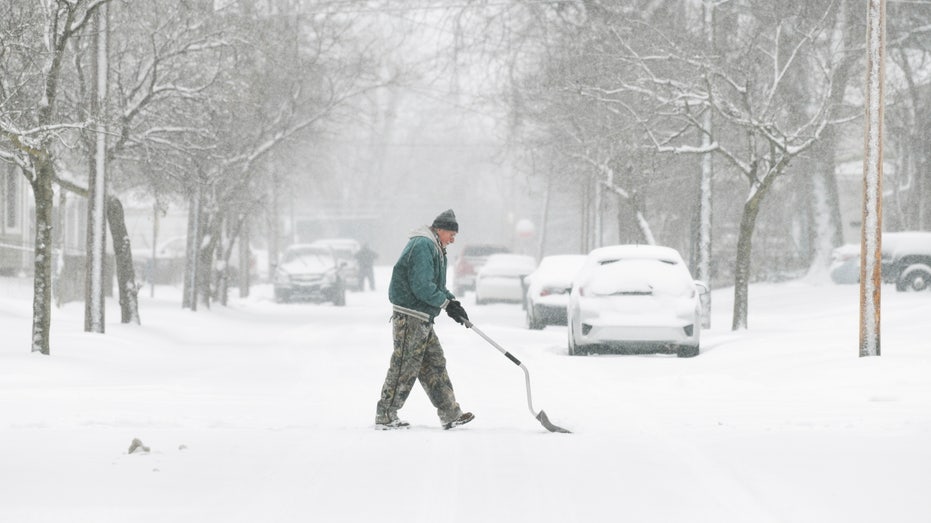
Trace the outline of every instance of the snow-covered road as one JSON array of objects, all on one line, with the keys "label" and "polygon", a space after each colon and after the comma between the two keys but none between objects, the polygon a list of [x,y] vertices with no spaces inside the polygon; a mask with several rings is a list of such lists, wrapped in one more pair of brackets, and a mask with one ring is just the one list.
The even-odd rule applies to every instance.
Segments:
[{"label": "snow-covered road", "polygon": [[[567,357],[565,327],[527,331],[519,305],[476,306],[468,294],[463,302],[475,323],[530,368],[535,406],[574,434],[549,434],[528,412],[522,372],[482,339],[443,316],[437,326],[460,403],[477,418],[465,427],[445,432],[419,386],[400,414],[414,425],[409,431],[372,431],[374,408],[390,355],[389,306],[384,292],[349,294],[347,306],[272,303],[269,288],[256,288],[251,298],[197,313],[180,309],[177,289],[159,288],[155,299],[142,294],[142,327],[119,325],[116,303],[108,303],[107,335],[83,333],[83,304],[73,303],[53,312],[52,357],[29,354],[30,301],[13,280],[0,280],[0,332],[0,522],[167,522],[561,522],[931,522],[931,349],[927,332],[931,294],[883,292],[883,357],[858,358],[858,287],[796,283],[751,286],[749,331],[730,332],[731,288],[713,292],[713,328],[703,334],[703,354],[691,360],[662,355]],[[150,453],[126,453],[134,437],[152,449]],[[387,268],[380,268],[381,290],[386,287]]]}]

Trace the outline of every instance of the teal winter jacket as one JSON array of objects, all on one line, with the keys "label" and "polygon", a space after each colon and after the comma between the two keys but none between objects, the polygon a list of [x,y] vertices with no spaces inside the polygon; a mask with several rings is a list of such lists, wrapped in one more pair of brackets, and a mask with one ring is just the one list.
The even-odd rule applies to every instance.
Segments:
[{"label": "teal winter jacket", "polygon": [[411,232],[407,243],[394,267],[389,287],[389,299],[395,311],[417,317],[426,321],[432,321],[454,296],[446,287],[447,257],[434,232],[428,227],[421,227]]}]

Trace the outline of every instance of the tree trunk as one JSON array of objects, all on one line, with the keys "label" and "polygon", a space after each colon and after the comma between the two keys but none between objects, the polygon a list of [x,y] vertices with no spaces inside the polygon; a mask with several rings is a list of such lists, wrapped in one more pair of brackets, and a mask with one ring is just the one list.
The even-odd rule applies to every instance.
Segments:
[{"label": "tree trunk", "polygon": [[215,236],[216,240],[212,258],[215,262],[212,268],[214,285],[213,295],[213,299],[224,306],[228,305],[230,272],[229,265],[234,239],[227,229],[228,223],[226,220],[221,220],[218,215],[217,219],[218,223],[215,229]]},{"label": "tree trunk", "polygon": [[834,128],[826,128],[821,142],[813,149],[815,157],[811,177],[811,196],[813,248],[813,254],[808,272],[809,276],[816,276],[827,271],[830,264],[833,249],[843,243],[843,226],[841,222],[837,184],[835,172],[834,149],[836,145]]},{"label": "tree trunk", "polygon": [[198,189],[189,201],[187,232],[186,256],[183,289],[182,307],[196,311],[197,307],[198,272],[200,248],[201,229],[200,220],[200,190]]},{"label": "tree trunk", "polygon": [[633,210],[633,214],[632,218],[634,222],[641,241],[647,245],[655,245],[656,241],[649,223],[645,216],[643,200],[639,195],[639,192],[630,192],[629,202]]},{"label": "tree trunk", "polygon": [[[809,270],[809,276],[828,270],[833,249],[843,243],[843,227],[837,186],[836,171],[837,133],[835,126],[829,126],[824,129],[819,143],[815,145],[812,175],[812,198],[811,202],[813,219],[814,252]],[[830,98],[832,107],[842,107],[849,80],[851,67],[860,63],[854,52],[840,58],[840,63],[834,70],[833,80],[831,84]],[[832,47],[849,48],[855,44],[851,39],[850,29],[849,2],[839,2],[833,33],[831,33]],[[860,37],[859,30],[856,37]]]},{"label": "tree trunk", "polygon": [[50,355],[50,339],[52,272],[52,236],[54,193],[52,185],[54,174],[50,158],[45,154],[35,160],[37,167],[36,178],[33,184],[35,205],[34,286],[32,344],[31,352],[39,352],[46,355]]},{"label": "tree trunk", "polygon": [[[697,252],[692,254],[697,260],[695,278],[706,283],[710,292],[701,293],[700,298],[702,310],[702,328],[707,329],[711,327],[711,319],[712,297],[710,290],[712,285],[711,268],[712,226],[712,197],[714,165],[713,160],[713,153],[709,151],[701,155],[701,172],[699,186]],[[715,50],[715,19],[714,12],[715,4],[703,3],[703,26],[705,33],[705,39],[709,50]],[[706,149],[710,147],[714,130],[714,123],[712,110],[709,106],[702,116],[702,123],[701,146]]]},{"label": "tree trunk", "polygon": [[[696,278],[706,283],[709,289],[712,285],[711,270],[712,224],[712,201],[713,157],[711,152],[703,154],[701,160],[701,171],[699,189],[698,229]],[[711,292],[703,292],[700,297],[702,309],[702,328],[711,328]],[[712,124],[711,111],[707,110],[703,122],[702,146],[708,148],[711,143]]]},{"label": "tree trunk", "polygon": [[768,173],[752,193],[744,205],[739,229],[735,267],[735,288],[732,330],[746,329],[748,325],[748,294],[752,254],[752,238],[761,204],[765,196],[777,176],[773,173]]},{"label": "tree trunk", "polygon": [[239,246],[238,253],[240,270],[238,279],[239,293],[239,298],[245,298],[249,296],[251,283],[251,253],[250,249],[251,239],[251,230],[248,221],[244,221],[239,236]]},{"label": "tree trunk", "polygon": [[119,199],[111,196],[107,201],[107,216],[114,247],[121,314],[121,323],[131,323],[140,324],[140,320],[138,308],[138,295],[139,287],[136,283],[134,271],[130,240],[125,223],[123,207]]}]

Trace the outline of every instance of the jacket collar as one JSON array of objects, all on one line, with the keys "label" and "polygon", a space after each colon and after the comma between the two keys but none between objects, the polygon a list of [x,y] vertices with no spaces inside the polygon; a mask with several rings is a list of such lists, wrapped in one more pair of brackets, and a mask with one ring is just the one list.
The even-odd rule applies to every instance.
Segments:
[{"label": "jacket collar", "polygon": [[432,240],[437,249],[445,256],[447,255],[446,249],[442,246],[436,233],[430,226],[422,226],[412,230],[409,234],[409,238],[412,238],[420,236],[428,238]]}]

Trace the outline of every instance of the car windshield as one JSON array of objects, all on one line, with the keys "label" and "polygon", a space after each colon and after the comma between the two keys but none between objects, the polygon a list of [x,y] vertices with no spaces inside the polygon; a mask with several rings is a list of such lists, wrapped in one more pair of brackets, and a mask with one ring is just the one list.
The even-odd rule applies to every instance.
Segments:
[{"label": "car windshield", "polygon": [[554,255],[556,256],[545,257],[540,264],[537,272],[541,274],[556,275],[571,278],[582,266],[586,259],[586,255]]},{"label": "car windshield", "polygon": [[311,259],[330,260],[332,259],[332,255],[328,248],[319,246],[306,246],[308,247],[292,248],[288,249],[283,255],[283,263],[288,263],[299,259],[307,261]]},{"label": "car windshield", "polygon": [[694,285],[685,267],[678,261],[657,259],[633,258],[627,259],[608,260],[595,267],[587,286],[592,294],[604,296],[617,295],[690,295],[694,290]]},{"label": "car windshield", "polygon": [[496,254],[489,257],[486,264],[480,271],[483,274],[490,275],[511,276],[527,275],[535,269],[535,261],[533,257],[520,255],[502,254]]},{"label": "car windshield", "polygon": [[355,256],[352,248],[344,247],[337,247],[333,246],[333,254],[339,258],[344,259],[351,259]]},{"label": "car windshield", "polygon": [[322,247],[332,250],[335,255],[340,258],[353,258],[360,247],[357,241],[350,239],[322,239],[313,241],[310,245]]}]

